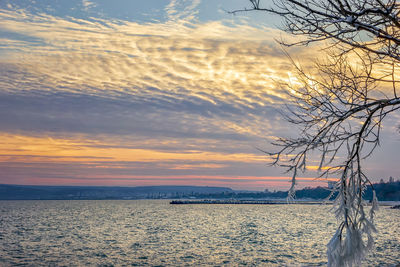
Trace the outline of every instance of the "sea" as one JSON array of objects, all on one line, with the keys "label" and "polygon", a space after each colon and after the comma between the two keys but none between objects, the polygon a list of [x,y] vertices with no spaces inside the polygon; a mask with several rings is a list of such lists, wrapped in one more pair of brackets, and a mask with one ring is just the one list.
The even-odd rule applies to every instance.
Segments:
[{"label": "sea", "polygon": [[[0,266],[323,266],[327,265],[326,245],[337,227],[337,222],[332,213],[330,205],[281,205],[223,204],[171,205],[168,200],[116,200],[84,201],[80,200],[62,201],[0,201]],[[362,266],[395,266],[400,263],[400,210],[381,206],[376,219],[378,231],[375,235],[376,245],[374,249],[364,261]]]}]

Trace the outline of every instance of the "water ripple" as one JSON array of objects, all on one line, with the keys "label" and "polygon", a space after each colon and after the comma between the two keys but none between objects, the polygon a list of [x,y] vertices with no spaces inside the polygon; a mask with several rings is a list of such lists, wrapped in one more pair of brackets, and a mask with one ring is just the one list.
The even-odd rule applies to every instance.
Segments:
[{"label": "water ripple", "polygon": [[[326,266],[326,245],[335,228],[336,222],[332,215],[327,216],[330,207],[309,205],[170,205],[165,201],[0,201],[0,266],[283,266]],[[400,247],[400,213],[396,210],[381,208],[377,224],[379,232],[376,243],[376,249],[365,262],[365,266],[393,266],[399,263]]]}]

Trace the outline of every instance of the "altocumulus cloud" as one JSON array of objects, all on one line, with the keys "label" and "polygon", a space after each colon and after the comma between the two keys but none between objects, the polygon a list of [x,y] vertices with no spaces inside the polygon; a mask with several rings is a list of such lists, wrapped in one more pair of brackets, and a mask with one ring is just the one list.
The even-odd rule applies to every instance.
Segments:
[{"label": "altocumulus cloud", "polygon": [[[19,182],[27,182],[29,170],[37,173],[35,178],[45,177],[57,179],[66,170],[73,170],[64,179],[81,177],[99,177],[99,170],[113,178],[119,175],[156,175],[170,177],[178,175],[262,176],[266,173],[264,157],[254,147],[264,142],[264,138],[288,129],[274,108],[285,103],[285,95],[282,89],[276,86],[276,81],[287,80],[291,67],[274,40],[283,34],[275,29],[221,21],[199,22],[196,18],[196,9],[200,1],[194,1],[182,7],[182,1],[172,1],[164,8],[168,20],[161,22],[141,23],[118,19],[61,17],[44,12],[31,12],[25,9],[5,8],[0,10],[1,47],[0,54],[0,111],[1,117],[0,132],[9,145],[3,144],[3,168],[7,168],[8,178],[20,167]],[[312,57],[307,50],[296,49],[295,54],[306,62]],[[83,9],[95,7],[95,3],[82,1]],[[56,145],[48,141],[50,137],[63,145]],[[268,175],[280,175],[275,169]]]}]

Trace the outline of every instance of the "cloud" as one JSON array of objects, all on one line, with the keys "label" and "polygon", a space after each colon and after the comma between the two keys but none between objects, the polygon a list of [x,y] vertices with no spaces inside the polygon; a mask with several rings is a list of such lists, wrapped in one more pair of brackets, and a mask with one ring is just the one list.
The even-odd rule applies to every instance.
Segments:
[{"label": "cloud", "polygon": [[69,172],[68,177],[87,177],[104,173],[117,177],[123,173],[139,175],[163,177],[177,175],[250,175],[262,175],[265,170],[265,157],[255,149],[268,135],[272,135],[283,127],[274,105],[285,102],[283,90],[277,87],[274,80],[286,79],[289,66],[273,39],[282,33],[274,29],[256,28],[244,24],[234,25],[221,21],[199,22],[195,20],[197,0],[186,6],[180,1],[173,1],[166,7],[169,20],[164,23],[140,23],[118,20],[63,18],[41,13],[33,14],[23,10],[0,10],[0,28],[8,34],[0,53],[0,131],[8,137],[0,155],[5,165],[0,168],[6,173],[19,173],[24,182],[30,175],[61,179],[65,170]]},{"label": "cloud", "polygon": [[[137,133],[146,131],[150,135],[159,133],[174,137],[200,137],[207,135],[214,138],[243,139],[253,136],[261,137],[270,134],[276,113],[272,106],[285,101],[281,88],[277,88],[274,81],[287,77],[288,64],[273,41],[278,32],[272,29],[258,29],[245,25],[226,25],[222,22],[212,22],[187,25],[174,22],[142,24],[124,21],[85,20],[70,18],[66,19],[43,14],[35,15],[20,11],[0,11],[0,28],[25,37],[17,39],[10,39],[6,47],[7,56],[3,58],[0,71],[4,74],[0,82],[0,91],[15,97],[14,103],[22,108],[21,114],[29,114],[30,118],[24,126],[29,126],[29,121],[38,123],[37,129],[72,131],[107,133],[114,131],[121,134],[131,131]],[[78,121],[75,113],[86,114],[85,123]],[[177,2],[170,2],[169,10],[176,8]],[[54,102],[59,104],[60,109],[55,108]],[[194,4],[188,10],[194,10]],[[9,118],[11,123],[16,120]],[[149,126],[148,121],[154,122]]]},{"label": "cloud", "polygon": [[[217,175],[224,177],[217,181],[227,186],[229,177],[257,177],[281,175],[280,170],[266,168],[266,158],[255,147],[263,146],[266,138],[281,133],[289,134],[291,129],[283,121],[276,108],[287,102],[284,88],[278,87],[276,81],[286,81],[291,74],[291,66],[275,42],[283,33],[275,29],[221,21],[199,22],[196,17],[199,0],[188,3],[172,0],[165,10],[168,17],[166,22],[142,23],[111,19],[60,17],[42,13],[31,13],[25,10],[0,10],[0,28],[2,32],[0,51],[0,132],[2,139],[0,158],[0,168],[5,177],[19,176],[22,181],[69,181],[104,175],[112,183],[114,177],[121,185],[124,177],[132,178],[130,185],[142,177],[142,185],[160,179],[173,183],[170,177],[194,178],[187,183],[195,183]],[[305,48],[293,50],[293,55],[307,65],[316,53]],[[82,6],[92,7],[91,2],[83,1]],[[258,179],[254,184],[263,183]]]},{"label": "cloud", "polygon": [[171,0],[169,4],[165,7],[165,11],[168,17],[168,20],[178,22],[176,21],[186,22],[194,20],[196,15],[198,12],[196,8],[198,7],[201,1],[199,0],[188,1],[180,0]]},{"label": "cloud", "polygon": [[90,8],[95,7],[96,7],[96,3],[95,3],[91,1],[86,0],[82,0],[82,4],[84,8],[85,11],[88,11]]},{"label": "cloud", "polygon": [[169,96],[179,99],[190,95],[212,103],[222,100],[245,105],[255,103],[263,105],[267,102],[277,101],[273,97],[282,97],[281,93],[274,87],[272,79],[286,78],[288,65],[275,45],[273,39],[277,32],[257,29],[244,25],[236,27],[225,26],[220,21],[187,26],[170,22],[163,24],[141,24],[123,21],[112,22],[99,20],[91,21],[58,18],[47,15],[32,15],[21,12],[4,11],[0,15],[1,19],[0,28],[41,41],[22,46],[8,44],[10,62],[17,63],[19,67],[46,80],[40,82],[47,82],[50,87],[60,90],[78,90],[83,87],[88,91],[98,94],[117,95],[122,92],[138,96],[148,95],[156,97]]}]

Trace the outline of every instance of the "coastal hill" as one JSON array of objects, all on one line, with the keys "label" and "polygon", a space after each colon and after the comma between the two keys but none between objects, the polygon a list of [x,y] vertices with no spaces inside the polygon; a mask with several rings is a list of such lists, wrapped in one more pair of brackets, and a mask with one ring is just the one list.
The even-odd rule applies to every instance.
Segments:
[{"label": "coastal hill", "polygon": [[[272,199],[284,199],[288,197],[287,191],[272,191],[266,190],[262,192],[240,192],[236,191],[230,192],[225,192],[210,194],[200,194],[196,196],[196,198],[203,199]],[[372,200],[372,186],[376,192],[377,200],[384,201],[400,201],[400,180],[396,181],[392,180],[388,182],[381,182],[366,186],[363,197],[366,200]],[[328,198],[332,191],[326,187],[317,187],[313,188],[307,187],[296,191],[295,195],[297,199],[322,200]],[[336,197],[336,193],[332,193],[331,200],[332,200]]]},{"label": "coastal hill", "polygon": [[[10,185],[0,184],[0,200],[38,200],[42,199],[55,200],[68,200],[91,199],[95,200],[108,199],[207,199],[283,199],[287,197],[287,191],[236,191],[226,187],[190,186],[150,186],[130,187],[66,186],[40,186],[18,185]],[[392,181],[373,184],[377,196],[380,201],[400,201],[400,180]],[[306,188],[296,191],[296,199],[302,199],[319,200],[327,198],[330,194],[331,190],[325,187],[317,187],[313,188]],[[372,187],[367,185],[364,195],[365,200],[372,200]]]},{"label": "coastal hill", "polygon": [[173,198],[181,198],[185,196],[204,194],[208,195],[210,194],[229,193],[234,191],[230,188],[224,187],[192,186],[151,186],[129,187],[92,186],[44,186],[22,185],[14,185],[0,184],[0,200],[31,200],[50,199],[54,200],[69,199],[73,200],[76,199],[150,199]]}]

